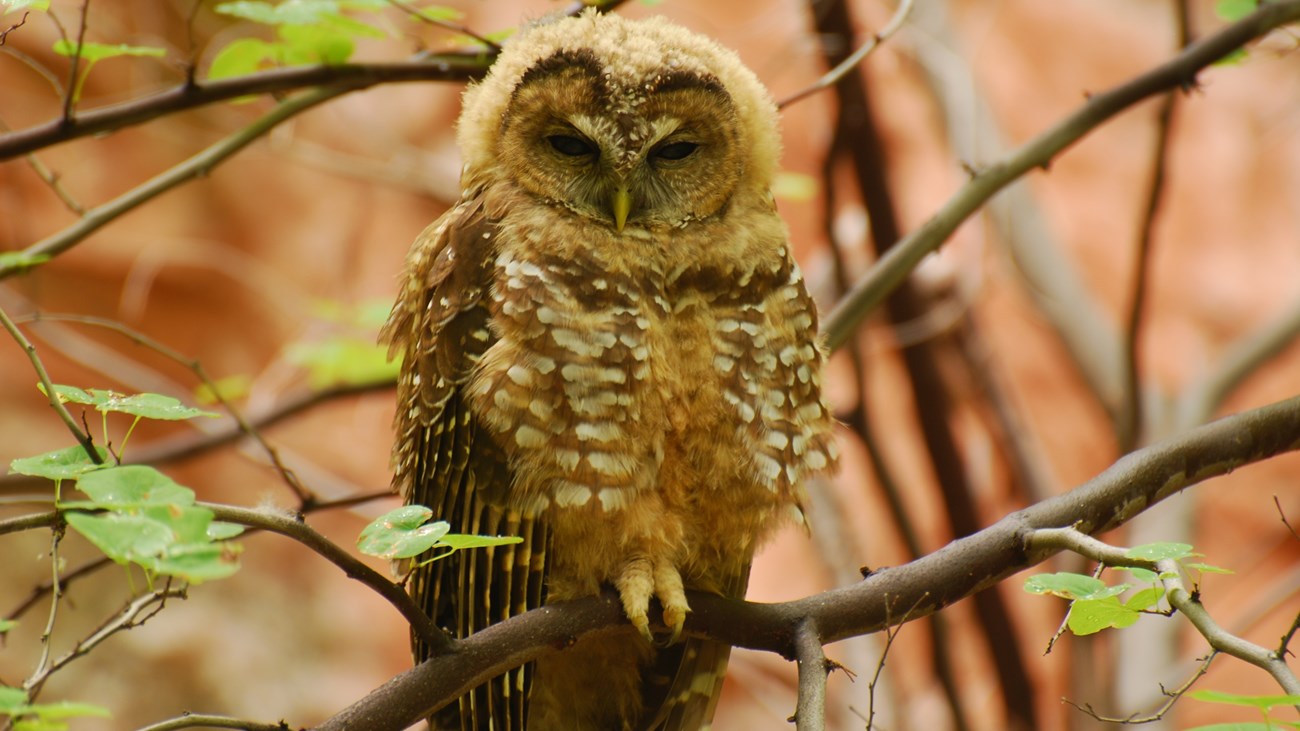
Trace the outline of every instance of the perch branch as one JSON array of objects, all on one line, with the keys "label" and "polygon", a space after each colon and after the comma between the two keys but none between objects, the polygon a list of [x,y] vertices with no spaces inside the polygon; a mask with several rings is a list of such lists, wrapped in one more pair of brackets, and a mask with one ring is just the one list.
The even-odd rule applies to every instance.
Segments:
[{"label": "perch branch", "polygon": [[[882,630],[901,621],[889,611],[899,605],[914,606],[906,620],[922,618],[1054,556],[1058,548],[1030,546],[1028,539],[1038,529],[1072,526],[1089,536],[1116,528],[1157,503],[1199,482],[1300,447],[1300,396],[1219,420],[1127,455],[1091,480],[1073,490],[1007,516],[990,527],[907,564],[878,571],[857,584],[786,603],[759,604],[698,592],[687,592],[692,610],[685,627],[689,635],[797,657],[795,634],[803,621],[814,621],[824,643]],[[588,636],[623,628],[625,621],[618,598],[607,592],[596,597],[545,606],[511,618],[451,644],[455,651],[438,655],[396,677],[317,727],[321,731],[361,728],[380,731],[404,729],[488,679]]]}]

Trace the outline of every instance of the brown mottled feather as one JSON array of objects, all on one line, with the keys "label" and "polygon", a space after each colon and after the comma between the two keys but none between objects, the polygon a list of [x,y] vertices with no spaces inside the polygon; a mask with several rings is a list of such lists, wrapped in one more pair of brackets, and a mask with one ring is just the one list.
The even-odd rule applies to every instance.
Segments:
[{"label": "brown mottled feather", "polygon": [[[473,366],[492,343],[483,302],[489,280],[493,230],[474,191],[420,236],[408,257],[406,285],[381,336],[403,360],[398,403],[406,406],[396,414],[395,483],[407,503],[429,506],[437,519],[448,521],[455,533],[523,536],[522,544],[461,552],[416,569],[410,579],[409,589],[438,624],[462,638],[495,622],[542,604],[545,555],[549,535],[545,522],[487,504],[483,487],[510,481],[509,470],[498,448],[480,432],[461,392]],[[484,685],[435,716],[435,727],[445,729],[523,729],[530,667],[522,667]],[[428,658],[430,650],[412,635],[413,653],[417,661]]]}]

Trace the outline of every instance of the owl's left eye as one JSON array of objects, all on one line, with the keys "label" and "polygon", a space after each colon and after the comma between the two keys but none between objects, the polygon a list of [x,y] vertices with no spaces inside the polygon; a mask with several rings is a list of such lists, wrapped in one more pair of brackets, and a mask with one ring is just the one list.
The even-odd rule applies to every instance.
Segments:
[{"label": "owl's left eye", "polygon": [[672,161],[676,161],[684,159],[692,154],[700,146],[696,143],[685,141],[679,141],[663,145],[655,149],[651,152],[651,156],[659,160]]},{"label": "owl's left eye", "polygon": [[590,142],[577,137],[566,135],[553,135],[546,138],[553,149],[562,154],[571,157],[579,157],[596,153],[596,148]]}]

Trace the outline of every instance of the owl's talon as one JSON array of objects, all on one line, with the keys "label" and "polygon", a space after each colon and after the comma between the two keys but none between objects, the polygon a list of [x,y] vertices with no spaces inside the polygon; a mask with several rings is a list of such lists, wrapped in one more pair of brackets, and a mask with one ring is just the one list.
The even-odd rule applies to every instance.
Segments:
[{"label": "owl's talon", "polygon": [[676,643],[680,640],[689,606],[686,606],[683,595],[681,605],[670,604],[661,597],[661,601],[665,601],[663,616],[664,623],[670,630],[670,635],[664,645],[668,646]]},{"label": "owl's talon", "polygon": [[676,567],[669,561],[655,561],[644,556],[638,556],[628,560],[614,582],[621,598],[625,614],[631,623],[648,642],[656,644],[649,627],[648,613],[651,596],[657,597],[663,607],[663,621],[671,632],[666,644],[673,644],[680,639],[686,616],[690,609],[685,597],[682,579]]}]

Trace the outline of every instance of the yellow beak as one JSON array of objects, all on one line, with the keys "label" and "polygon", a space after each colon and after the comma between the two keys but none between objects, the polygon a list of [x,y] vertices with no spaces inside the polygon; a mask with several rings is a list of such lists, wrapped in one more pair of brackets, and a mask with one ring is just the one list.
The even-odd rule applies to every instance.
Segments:
[{"label": "yellow beak", "polygon": [[620,233],[624,228],[625,224],[632,207],[632,197],[627,185],[619,185],[612,194],[611,199],[611,208],[616,228]]}]

